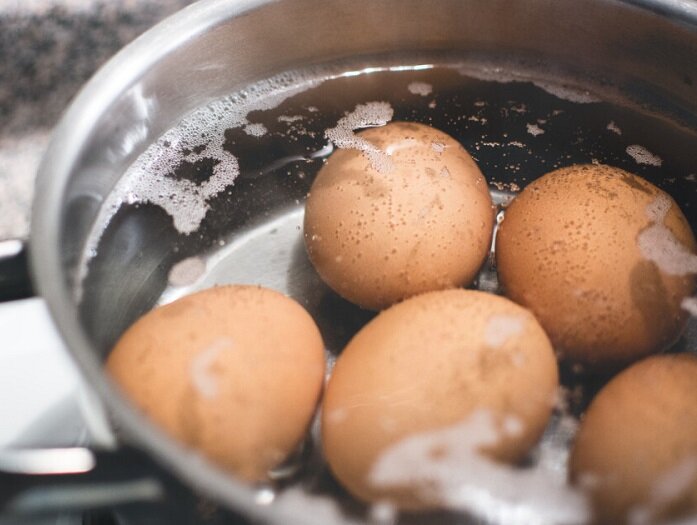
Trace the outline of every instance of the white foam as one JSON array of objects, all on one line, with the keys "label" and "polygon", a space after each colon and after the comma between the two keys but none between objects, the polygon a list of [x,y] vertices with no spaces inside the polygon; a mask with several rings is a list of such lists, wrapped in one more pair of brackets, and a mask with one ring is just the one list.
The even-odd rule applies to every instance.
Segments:
[{"label": "white foam", "polygon": [[168,275],[168,281],[170,285],[178,287],[191,285],[204,274],[206,267],[205,261],[199,257],[190,257],[180,261],[173,266]]},{"label": "white foam", "polygon": [[[697,478],[697,456],[691,456],[681,462],[676,466],[660,475],[652,484],[647,503],[638,507],[633,508],[629,513],[629,525],[649,525],[657,522],[657,517],[673,504],[689,494]],[[692,516],[692,520],[694,520],[697,516]],[[694,523],[694,521],[689,521],[686,523]]]},{"label": "white foam", "polygon": [[650,221],[661,224],[664,222],[667,215],[672,206],[672,200],[665,194],[661,193],[650,203],[646,207],[645,213]]},{"label": "white foam", "polygon": [[509,436],[514,437],[521,435],[524,429],[522,422],[517,418],[510,415],[503,419],[502,428],[503,432]]},{"label": "white foam", "polygon": [[600,102],[600,99],[587,90],[579,87],[556,83],[552,81],[542,81],[531,78],[527,75],[516,71],[512,68],[499,66],[493,67],[482,65],[461,64],[456,69],[462,75],[481,80],[501,83],[520,82],[528,82],[553,95],[560,99],[571,102],[583,104]]},{"label": "white foam", "polygon": [[606,127],[606,129],[618,135],[622,135],[622,131],[621,130],[614,121],[610,121]]},{"label": "white foam", "polygon": [[418,95],[425,97],[429,95],[434,91],[432,85],[424,82],[413,82],[408,85],[408,91],[413,94]]},{"label": "white foam", "polygon": [[545,133],[545,130],[543,129],[538,125],[533,123],[533,124],[528,123],[526,126],[527,130],[527,134],[528,133],[534,136],[537,136]]},{"label": "white foam", "polygon": [[243,129],[246,134],[252,136],[259,137],[263,136],[268,132],[267,128],[263,124],[259,123],[251,123],[246,125],[245,125]]},{"label": "white foam", "polygon": [[305,116],[299,115],[293,115],[289,116],[285,115],[281,115],[276,119],[280,122],[285,122],[290,123],[303,120]]},{"label": "white foam", "polygon": [[381,502],[371,505],[370,512],[370,523],[373,525],[393,525],[397,522],[398,514],[397,508],[392,504],[385,502]]},{"label": "white foam", "polygon": [[637,235],[637,244],[644,258],[655,263],[661,271],[669,275],[676,275],[680,276],[697,273],[697,256],[689,251],[673,234],[664,224],[665,217],[673,203],[662,193],[646,207],[646,214],[652,224]]},{"label": "white foam", "polygon": [[[299,487],[291,487],[280,493],[276,498],[273,504],[281,515],[285,513],[288,515],[303,516],[302,525],[360,525],[360,523],[344,515],[337,501],[330,496],[326,496],[309,494]],[[299,522],[288,519],[287,523],[294,525],[299,525]]]},{"label": "white foam", "polygon": [[[252,111],[273,109],[292,96],[320,84],[323,80],[317,77],[308,77],[293,73],[285,73],[250,87],[246,90],[218,100],[189,114],[175,127],[166,132],[145,151],[129,168],[110,193],[101,208],[86,242],[81,261],[78,268],[76,296],[79,301],[82,293],[81,284],[86,274],[89,262],[96,255],[98,244],[108,224],[123,204],[151,203],[160,207],[172,217],[175,229],[183,234],[189,234],[197,230],[209,209],[208,201],[233,184],[239,173],[239,166],[236,157],[224,149],[224,130],[249,126],[247,115]],[[170,176],[182,162],[194,163],[204,159],[209,159],[217,163],[212,170],[212,176],[200,185],[185,179],[177,180]]]},{"label": "white foam", "polygon": [[568,525],[586,523],[590,515],[587,503],[583,494],[558,482],[555,476],[539,466],[525,469],[496,463],[478,452],[481,448],[498,442],[500,437],[492,415],[486,411],[478,411],[461,423],[442,429],[410,436],[392,446],[378,458],[370,473],[370,480],[376,487],[385,489],[401,487],[407,484],[420,492],[422,497],[451,509],[469,512],[488,522],[509,525]]},{"label": "white foam", "polygon": [[431,144],[432,149],[436,152],[438,153],[442,153],[444,152],[446,148],[446,144],[438,141],[433,141]]},{"label": "white foam", "polygon": [[219,357],[221,353],[232,348],[233,343],[231,339],[227,338],[220,338],[215,341],[208,347],[198,353],[192,361],[190,366],[191,380],[194,387],[199,394],[204,397],[210,399],[214,398],[217,394],[218,390],[218,383],[216,378],[211,372],[211,368]]},{"label": "white foam", "polygon": [[662,165],[662,159],[648,150],[644,147],[636,144],[626,147],[626,153],[634,159],[637,164],[654,166],[659,167]]},{"label": "white foam", "polygon": [[492,348],[499,348],[505,344],[509,339],[518,335],[523,331],[526,321],[524,317],[519,315],[513,315],[497,314],[490,317],[487,322],[484,335],[486,344]]},{"label": "white foam", "polygon": [[553,95],[560,99],[575,103],[583,104],[596,103],[600,102],[600,99],[587,90],[573,86],[562,85],[549,82],[533,81],[532,83],[536,86]]},{"label": "white foam", "polygon": [[657,264],[661,271],[667,274],[680,276],[697,273],[697,255],[693,254],[683,245],[679,242],[668,228],[661,224],[654,224],[640,233],[637,242],[643,256],[647,259]]},{"label": "white foam", "polygon": [[681,303],[681,307],[688,312],[693,316],[697,317],[697,297],[689,297],[683,299]]},{"label": "white foam", "polygon": [[697,456],[692,456],[680,462],[680,464],[660,476],[653,485],[652,489],[651,498],[653,502],[665,504],[672,502],[684,495],[692,486],[697,479]]},{"label": "white foam", "polygon": [[325,137],[331,141],[336,147],[344,149],[355,149],[361,151],[369,160],[373,168],[379,172],[389,172],[392,168],[392,163],[387,153],[381,150],[365,139],[356,135],[355,130],[364,128],[382,126],[391,121],[394,113],[392,106],[388,102],[380,101],[376,101],[363,104],[358,104],[353,111],[347,114],[339,120],[334,128],[330,128],[325,131]]}]

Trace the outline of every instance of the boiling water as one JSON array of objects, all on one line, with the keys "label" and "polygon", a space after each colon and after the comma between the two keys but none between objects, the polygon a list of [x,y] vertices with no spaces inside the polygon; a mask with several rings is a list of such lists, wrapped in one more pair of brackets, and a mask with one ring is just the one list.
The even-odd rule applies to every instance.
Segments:
[{"label": "boiling water", "polygon": [[[110,275],[115,261],[134,269],[120,296],[110,297],[108,307],[95,293],[84,294],[83,311],[116,317],[113,328],[94,335],[105,352],[125,328],[145,310],[196,290],[219,284],[234,283],[257,284],[279,290],[298,300],[315,317],[325,341],[330,366],[350,337],[374,315],[341,299],[322,283],[306,257],[302,236],[303,201],[320,166],[336,147],[368,148],[353,135],[353,130],[394,120],[421,122],[443,130],[459,140],[478,163],[502,212],[507,202],[529,182],[551,170],[575,163],[607,163],[643,176],[672,195],[696,230],[697,212],[693,198],[697,191],[697,162],[691,154],[697,141],[692,123],[678,123],[639,98],[572,82],[529,81],[524,73],[472,64],[426,64],[370,68],[353,71],[330,69],[280,76],[212,104],[185,118],[180,126],[167,133],[133,165],[105,204],[86,249],[82,267],[82,289],[97,290],[121,276]],[[565,393],[542,443],[530,455],[528,465],[534,477],[510,479],[521,485],[534,479],[545,504],[555,507],[548,497],[551,489],[535,477],[542,471],[559,488],[566,476],[567,448],[575,430],[576,418],[597,385],[583,390],[572,372],[564,376]],[[286,490],[285,502],[295,498],[304,506],[308,495],[329,495],[341,508],[332,508],[329,514],[361,520],[366,511],[347,496],[330,477],[316,447],[317,427],[316,421],[311,440],[279,476],[278,485],[261,490],[259,504],[271,504],[279,487]],[[481,289],[498,292],[497,276],[489,261],[474,284]],[[693,317],[679,348],[695,351],[697,331]],[[461,514],[438,514],[442,522],[467,523]],[[373,511],[373,520],[394,520],[388,508]],[[559,494],[558,507],[575,503],[575,494]],[[402,517],[402,522],[418,522],[420,518]]]}]

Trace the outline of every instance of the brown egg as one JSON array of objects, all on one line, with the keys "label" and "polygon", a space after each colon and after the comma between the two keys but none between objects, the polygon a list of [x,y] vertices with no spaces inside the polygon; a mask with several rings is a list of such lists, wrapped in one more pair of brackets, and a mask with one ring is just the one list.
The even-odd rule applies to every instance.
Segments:
[{"label": "brown egg", "polygon": [[200,451],[213,462],[246,480],[256,481],[265,479],[268,471],[283,461],[302,441],[314,413],[322,387],[325,367],[323,343],[314,321],[300,305],[280,293],[259,287],[245,286],[225,286],[205,290],[150,311],[125,332],[108,357],[107,370],[130,399],[150,418],[172,436],[187,445]]},{"label": "brown egg", "polygon": [[[557,365],[550,342],[531,313],[507,299],[478,291],[449,290],[428,293],[411,298],[382,312],[355,336],[341,354],[328,384],[322,411],[322,437],[325,456],[335,476],[355,496],[366,501],[387,500],[403,508],[427,508],[439,505],[438,495],[428,496],[417,483],[406,480],[398,487],[388,488],[376,485],[373,469],[384,454],[407,439],[423,433],[444,431],[465,424],[481,412],[491,415],[497,427],[497,438],[491,443],[475,444],[477,453],[483,450],[489,458],[507,462],[519,461],[539,439],[548,421],[558,385]],[[435,461],[451,452],[437,447],[432,451]]]},{"label": "brown egg", "polygon": [[470,284],[489,251],[494,219],[492,203],[485,180],[473,159],[457,141],[445,133],[421,124],[397,122],[360,132],[357,136],[363,151],[347,149],[335,151],[319,172],[307,199],[304,229],[306,247],[310,258],[322,279],[341,296],[365,308],[380,309],[405,298],[423,292]]},{"label": "brown egg", "polygon": [[695,240],[688,223],[677,205],[667,194],[643,179],[617,168],[603,165],[576,165],[551,172],[530,184],[509,206],[497,235],[496,258],[499,277],[507,296],[533,311],[562,357],[597,369],[601,367],[615,368],[670,346],[679,336],[687,317],[680,302],[694,290],[695,280],[688,265],[681,268],[681,257],[695,251]]},{"label": "brown egg", "polygon": [[605,386],[593,401],[584,417],[571,454],[570,469],[573,482],[588,489],[595,505],[597,523],[619,525],[631,521],[638,523],[655,523],[674,514],[694,513],[697,519],[697,357],[687,354],[650,357],[635,364],[621,373]]}]

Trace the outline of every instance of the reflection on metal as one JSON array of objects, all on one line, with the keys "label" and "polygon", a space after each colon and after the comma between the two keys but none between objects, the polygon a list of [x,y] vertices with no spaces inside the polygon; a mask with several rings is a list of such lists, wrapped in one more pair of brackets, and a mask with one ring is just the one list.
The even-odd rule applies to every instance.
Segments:
[{"label": "reflection on metal", "polygon": [[6,508],[6,512],[15,514],[38,513],[44,511],[68,510],[73,509],[84,511],[85,509],[112,506],[120,504],[147,501],[155,501],[163,497],[163,490],[159,482],[153,479],[146,478],[138,480],[123,482],[112,482],[81,484],[66,486],[39,487],[24,492],[9,502]]},{"label": "reflection on metal", "polygon": [[77,447],[75,448],[38,449],[14,449],[10,448],[0,449],[0,471],[7,473],[44,475],[49,474],[72,474],[88,472],[95,467],[95,459],[93,454],[89,449]]},{"label": "reflection on metal", "polygon": [[16,256],[22,251],[23,247],[23,242],[20,240],[8,240],[0,242],[0,259],[4,259],[10,257]]}]

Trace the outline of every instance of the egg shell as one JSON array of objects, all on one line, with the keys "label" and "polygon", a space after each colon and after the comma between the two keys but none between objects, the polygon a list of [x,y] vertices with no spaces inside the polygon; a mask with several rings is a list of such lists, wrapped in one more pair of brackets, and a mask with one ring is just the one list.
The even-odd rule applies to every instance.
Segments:
[{"label": "egg shell", "polygon": [[222,286],[199,292],[148,312],[124,333],[108,357],[106,369],[130,400],[157,424],[173,437],[202,453],[216,464],[249,481],[264,480],[269,470],[284,460],[301,442],[316,409],[323,383],[325,368],[323,341],[315,323],[306,311],[293,300],[275,291],[253,286]]},{"label": "egg shell", "polygon": [[594,503],[597,523],[621,525],[628,522],[632,511],[635,517],[645,512],[646,523],[655,523],[678,511],[697,513],[697,357],[687,354],[652,356],[635,364],[612,379],[593,400],[582,421],[570,458],[571,479],[576,484],[588,488]]},{"label": "egg shell", "polygon": [[550,342],[531,313],[505,298],[476,291],[448,290],[428,293],[411,298],[382,312],[354,337],[339,357],[327,387],[322,412],[322,439],[325,456],[335,476],[355,496],[364,501],[389,501],[403,508],[418,509],[438,506],[438,501],[423,497],[420,488],[406,482],[400,489],[388,490],[376,487],[370,478],[371,469],[384,452],[408,437],[465,422],[478,411],[488,411],[500,426],[512,418],[518,422],[518,432],[513,436],[503,432],[497,443],[481,448],[492,459],[509,462],[519,461],[538,440],[547,424],[558,387],[557,365]]},{"label": "egg shell", "polygon": [[530,309],[540,321],[556,348],[566,360],[586,365],[591,370],[616,369],[649,354],[669,347],[680,335],[687,318],[680,302],[695,289],[695,275],[668,275],[643,255],[638,242],[640,233],[653,224],[647,209],[661,199],[671,203],[663,224],[688,251],[695,253],[696,243],[688,222],[673,199],[648,181],[620,169],[604,165],[575,165],[551,172],[531,183],[518,195],[507,209],[496,239],[496,259],[498,274],[507,296]]},{"label": "egg shell", "polygon": [[[457,141],[445,133],[421,124],[394,122],[382,127],[371,128],[358,133],[359,138],[373,145],[375,149],[370,154],[354,149],[336,150],[320,171],[311,188],[306,204],[304,231],[305,242],[309,256],[322,279],[341,296],[365,308],[382,309],[397,301],[423,292],[471,284],[489,251],[494,221],[493,207],[486,181],[472,158]],[[379,164],[375,162],[375,155],[381,156]]]}]

